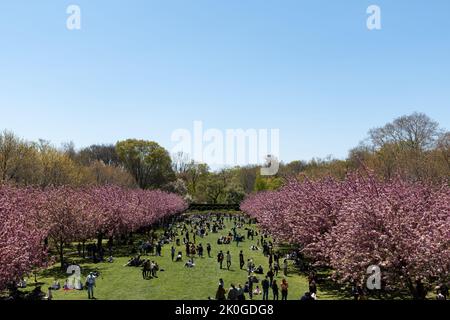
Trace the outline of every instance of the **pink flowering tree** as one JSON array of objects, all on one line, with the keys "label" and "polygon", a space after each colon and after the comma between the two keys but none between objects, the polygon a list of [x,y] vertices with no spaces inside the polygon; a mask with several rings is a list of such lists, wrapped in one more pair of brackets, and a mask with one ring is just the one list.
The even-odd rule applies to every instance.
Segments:
[{"label": "pink flowering tree", "polygon": [[69,187],[58,187],[56,188],[49,188],[42,191],[42,196],[44,199],[39,206],[38,219],[38,225],[47,229],[47,236],[53,245],[59,256],[62,269],[64,265],[64,247],[75,241],[87,239],[92,236],[94,231],[92,223],[93,220],[92,209],[93,200],[83,191]]},{"label": "pink flowering tree", "polygon": [[326,261],[335,271],[335,276],[338,280],[364,282],[364,276],[368,267],[375,265],[381,268],[383,282],[386,289],[407,289],[415,299],[424,299],[432,284],[441,281],[448,281],[450,270],[450,189],[447,184],[439,187],[418,183],[410,183],[398,179],[388,182],[382,182],[372,177],[364,179],[360,177],[352,177],[352,183],[359,187],[348,196],[339,213],[338,223],[327,237],[326,241],[318,244]]},{"label": "pink flowering tree", "polygon": [[416,298],[423,298],[432,284],[441,281],[448,281],[450,269],[450,189],[447,183],[439,187],[421,183],[408,182],[398,178],[391,181],[380,181],[370,172],[349,174],[343,182],[328,177],[317,181],[311,181],[307,179],[290,181],[278,191],[261,193],[250,196],[241,205],[242,210],[257,219],[262,228],[273,235],[277,241],[290,243],[299,246],[304,254],[314,260],[316,264],[331,267],[334,271],[334,278],[342,282],[350,281],[362,283],[367,276],[367,267],[376,266],[381,268],[385,289],[408,290]]},{"label": "pink flowering tree", "polygon": [[[0,290],[5,289],[15,284],[21,277],[30,272],[35,268],[45,266],[47,261],[47,255],[44,241],[46,234],[45,230],[41,229],[36,229],[35,214],[34,196],[40,196],[35,190],[29,188],[21,189],[8,186],[0,186],[0,286]],[[29,196],[33,193],[33,197]]]}]

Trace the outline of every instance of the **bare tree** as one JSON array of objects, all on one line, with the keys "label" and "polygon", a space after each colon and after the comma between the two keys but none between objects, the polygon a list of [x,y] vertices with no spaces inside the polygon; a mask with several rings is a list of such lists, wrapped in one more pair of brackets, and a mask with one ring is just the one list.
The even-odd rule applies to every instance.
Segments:
[{"label": "bare tree", "polygon": [[173,169],[176,174],[181,176],[184,177],[190,168],[191,164],[192,166],[192,161],[189,155],[181,151],[173,155],[172,156],[172,163]]},{"label": "bare tree", "polygon": [[442,132],[439,128],[439,124],[431,119],[426,115],[422,113],[414,113],[410,115],[400,117],[380,128],[376,128],[369,131],[369,137],[375,147],[381,148],[383,145],[393,143],[406,146],[409,148],[419,151],[423,151],[435,147],[437,140]]}]

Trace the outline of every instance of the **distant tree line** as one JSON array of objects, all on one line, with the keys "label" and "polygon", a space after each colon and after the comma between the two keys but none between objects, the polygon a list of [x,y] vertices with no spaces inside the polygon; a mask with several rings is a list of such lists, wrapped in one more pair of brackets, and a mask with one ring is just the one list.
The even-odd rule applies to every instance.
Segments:
[{"label": "distant tree line", "polygon": [[422,113],[414,113],[397,119],[381,127],[370,130],[366,139],[358,146],[350,151],[347,159],[313,159],[309,161],[296,161],[281,164],[278,174],[272,177],[264,177],[260,175],[260,166],[255,165],[230,168],[214,171],[205,164],[195,162],[186,154],[180,153],[172,155],[156,142],[132,139],[104,145],[99,144],[77,150],[73,143],[67,143],[58,148],[43,140],[36,142],[26,141],[7,131],[0,133],[0,182],[12,182],[20,185],[55,186],[113,185],[145,189],[161,189],[179,194],[190,202],[215,204],[220,203],[240,203],[247,195],[257,191],[276,190],[284,184],[287,177],[303,175],[312,178],[319,178],[331,175],[342,180],[348,172],[362,167],[370,169],[380,178],[389,179],[399,175],[412,181],[429,181],[437,183],[448,179],[450,175],[450,133],[440,128],[438,123]]}]

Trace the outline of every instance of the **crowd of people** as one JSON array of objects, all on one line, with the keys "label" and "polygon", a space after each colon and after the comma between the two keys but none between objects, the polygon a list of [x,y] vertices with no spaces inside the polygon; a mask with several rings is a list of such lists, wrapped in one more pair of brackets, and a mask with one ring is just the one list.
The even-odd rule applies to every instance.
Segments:
[{"label": "crowd of people", "polygon": [[[215,298],[219,300],[238,300],[253,299],[259,295],[264,300],[287,300],[289,296],[289,284],[287,280],[289,272],[289,261],[296,263],[298,256],[295,251],[285,255],[275,250],[275,246],[269,239],[268,235],[261,234],[256,230],[254,221],[242,215],[222,214],[210,214],[208,215],[191,215],[169,226],[168,232],[177,246],[184,245],[186,256],[188,260],[185,265],[186,268],[195,268],[195,257],[204,258],[204,246],[199,242],[209,234],[219,234],[217,242],[217,262],[220,270],[232,270],[234,259],[230,246],[235,244],[238,248],[244,242],[249,245],[249,250],[255,254],[262,254],[267,260],[267,273],[263,265],[256,265],[252,257],[245,259],[244,250],[240,250],[239,257],[239,271],[246,271],[246,277],[242,279],[244,284],[231,284],[229,289],[225,289],[225,283],[220,279]],[[183,261],[183,253],[178,251],[173,245],[171,249],[172,261],[179,262]],[[207,255],[211,259],[212,246],[210,242],[206,246]],[[317,299],[317,287],[310,295],[312,300]],[[280,282],[276,278],[282,273],[284,277]],[[232,225],[231,230],[227,230],[227,226]]]},{"label": "crowd of people", "polygon": [[[288,280],[293,267],[298,271],[305,271],[304,259],[298,251],[280,252],[267,235],[257,231],[255,221],[243,215],[212,213],[208,214],[191,214],[177,217],[163,226],[161,232],[149,232],[146,238],[135,245],[132,240],[127,243],[131,249],[133,255],[123,267],[141,268],[143,280],[150,280],[158,278],[158,272],[166,271],[154,260],[162,256],[163,247],[170,246],[170,254],[172,263],[184,264],[185,269],[196,269],[196,259],[207,259],[212,266],[216,258],[218,269],[238,273],[243,280],[231,283],[228,289],[221,278],[215,295],[215,300],[248,300],[261,299],[265,301],[274,300],[288,301],[290,286]],[[62,287],[57,280],[50,288],[44,298],[50,300],[54,297],[52,292],[62,289],[67,290],[87,290],[88,299],[95,299],[94,290],[98,273],[90,273],[83,284],[71,285],[66,282]],[[316,272],[312,271],[308,275],[309,289],[299,300],[305,301],[314,301],[318,299],[318,278]],[[103,261],[104,250],[98,249],[93,245],[87,245],[88,257],[92,257],[97,261]],[[442,286],[436,289],[438,300],[446,300],[448,296],[448,286]],[[361,300],[364,294],[362,288],[355,284],[350,291],[356,300]],[[234,245],[240,248],[243,244],[248,245],[249,250],[239,250],[239,256],[234,258]],[[212,244],[207,241],[206,237],[212,234],[217,234],[217,243]],[[112,255],[112,245],[108,242],[108,253],[110,257],[107,262],[114,262]],[[24,280],[19,284],[26,287],[26,281]],[[261,257],[267,261],[261,264]],[[85,250],[78,246],[78,251]],[[148,259],[149,255],[156,258]],[[246,257],[246,251],[250,256]]]}]

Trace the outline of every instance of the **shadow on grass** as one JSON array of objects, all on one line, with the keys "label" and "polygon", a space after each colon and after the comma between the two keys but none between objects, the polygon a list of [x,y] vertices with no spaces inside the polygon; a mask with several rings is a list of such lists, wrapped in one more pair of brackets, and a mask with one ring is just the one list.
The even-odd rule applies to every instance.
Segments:
[{"label": "shadow on grass", "polygon": [[[54,267],[47,269],[40,273],[40,277],[47,278],[56,279],[60,280],[63,279],[67,279],[71,274],[66,273],[66,270],[62,270],[60,266],[54,266]],[[83,265],[85,266],[81,266],[81,276],[86,277],[92,272],[101,274],[100,268],[94,268],[87,266]]]}]

